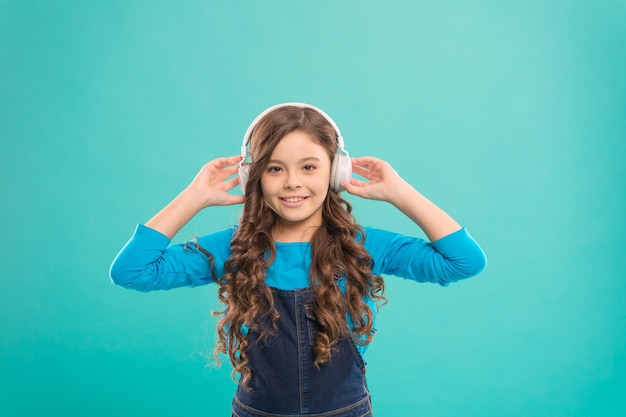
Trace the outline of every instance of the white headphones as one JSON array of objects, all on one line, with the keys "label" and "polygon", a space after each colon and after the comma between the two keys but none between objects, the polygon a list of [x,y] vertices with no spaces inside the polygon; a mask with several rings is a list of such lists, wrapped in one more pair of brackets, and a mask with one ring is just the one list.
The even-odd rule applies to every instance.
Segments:
[{"label": "white headphones", "polygon": [[352,175],[352,167],[351,160],[348,153],[344,148],[343,138],[339,129],[335,122],[324,112],[320,109],[314,106],[308,104],[296,102],[289,102],[272,106],[260,113],[253,121],[248,128],[244,136],[241,151],[242,160],[239,165],[239,184],[245,195],[245,189],[249,176],[249,165],[246,160],[250,155],[248,148],[249,143],[254,129],[260,120],[267,114],[276,109],[289,106],[312,109],[321,115],[331,124],[335,131],[338,148],[338,152],[333,159],[331,170],[330,185],[332,190],[337,191],[342,191],[345,189],[341,186],[341,182],[350,182]]}]

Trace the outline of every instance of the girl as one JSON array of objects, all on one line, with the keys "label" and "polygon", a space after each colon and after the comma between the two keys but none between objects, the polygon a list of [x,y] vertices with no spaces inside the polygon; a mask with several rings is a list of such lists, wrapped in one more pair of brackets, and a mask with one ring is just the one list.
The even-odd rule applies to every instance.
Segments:
[{"label": "girl", "polygon": [[[271,107],[256,118],[245,135],[242,155],[215,159],[204,166],[188,187],[144,225],[140,225],[111,265],[110,276],[115,284],[142,291],[201,285],[214,281],[218,286],[218,298],[225,304],[217,327],[218,338],[214,354],[226,353],[234,366],[233,377],[239,374],[238,387],[233,400],[232,415],[239,417],[296,416],[371,417],[371,402],[366,382],[363,355],[374,334],[377,304],[385,300],[383,274],[445,285],[480,273],[487,263],[481,249],[464,228],[401,178],[388,163],[373,157],[349,158],[343,147],[343,139],[335,123],[321,109],[302,103],[288,103]],[[430,241],[357,225],[350,204],[340,196],[340,189],[360,197],[389,202],[412,220],[424,231]],[[198,212],[205,207],[244,203],[240,225],[179,245],[168,246],[172,237]],[[228,193],[240,183],[245,195]],[[352,171],[366,180],[351,178]],[[246,162],[249,141],[251,162]]]}]

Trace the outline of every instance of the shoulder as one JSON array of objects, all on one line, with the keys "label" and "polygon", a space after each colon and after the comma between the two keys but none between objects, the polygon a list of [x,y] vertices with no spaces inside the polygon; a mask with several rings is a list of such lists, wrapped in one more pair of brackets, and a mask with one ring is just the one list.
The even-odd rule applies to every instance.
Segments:
[{"label": "shoulder", "polygon": [[371,237],[372,238],[382,237],[387,236],[394,235],[396,234],[387,230],[375,228],[370,226],[362,226],[366,240],[367,239]]},{"label": "shoulder", "polygon": [[231,242],[237,230],[237,226],[232,226],[224,229],[196,237],[191,241],[187,242],[187,247],[192,242],[211,252],[217,251],[222,252],[229,252],[230,248]]},{"label": "shoulder", "polygon": [[399,233],[367,226],[362,228],[365,236],[359,235],[358,238],[361,242],[362,241],[365,247],[382,244],[386,242],[390,242],[402,240],[403,241],[418,241],[423,242],[423,240],[419,238],[404,235]]},{"label": "shoulder", "polygon": [[230,243],[237,230],[238,226],[232,226],[224,229],[205,234],[196,238],[199,243],[206,242],[225,242]]},{"label": "shoulder", "polygon": [[421,250],[429,243],[421,238],[410,236],[387,230],[370,227],[363,227],[364,236],[359,236],[361,242],[365,248],[375,260],[380,260],[398,252],[399,250],[408,249],[413,252]]}]

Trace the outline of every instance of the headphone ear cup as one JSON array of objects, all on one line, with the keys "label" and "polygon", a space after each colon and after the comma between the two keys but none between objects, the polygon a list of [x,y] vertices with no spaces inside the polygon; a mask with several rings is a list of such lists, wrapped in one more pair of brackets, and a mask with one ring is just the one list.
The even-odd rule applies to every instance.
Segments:
[{"label": "headphone ear cup", "polygon": [[343,191],[345,190],[341,185],[342,182],[350,182],[352,178],[352,167],[351,158],[348,156],[340,154],[336,154],[332,162],[330,184],[332,190],[337,191]]},{"label": "headphone ear cup", "polygon": [[245,190],[247,182],[248,182],[249,174],[249,165],[240,165],[239,169],[238,170],[239,184],[243,194],[245,194]]}]

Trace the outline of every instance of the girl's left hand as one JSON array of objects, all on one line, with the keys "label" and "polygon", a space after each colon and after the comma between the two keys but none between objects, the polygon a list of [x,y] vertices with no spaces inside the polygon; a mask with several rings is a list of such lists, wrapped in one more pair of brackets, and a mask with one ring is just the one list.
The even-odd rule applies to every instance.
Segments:
[{"label": "girl's left hand", "polygon": [[408,185],[397,173],[390,164],[380,159],[372,157],[361,157],[357,158],[352,158],[352,171],[369,181],[363,181],[353,177],[350,183],[344,182],[342,185],[348,193],[369,199],[391,202],[394,200],[403,187]]}]

